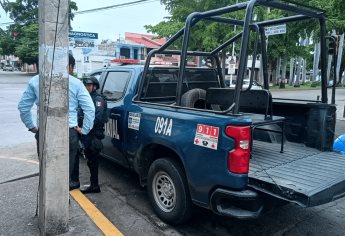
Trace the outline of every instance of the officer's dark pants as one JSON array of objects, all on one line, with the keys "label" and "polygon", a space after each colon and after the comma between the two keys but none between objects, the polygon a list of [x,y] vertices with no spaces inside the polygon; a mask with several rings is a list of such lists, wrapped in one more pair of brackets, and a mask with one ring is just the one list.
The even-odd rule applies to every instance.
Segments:
[{"label": "officer's dark pants", "polygon": [[37,132],[36,134],[35,132],[35,136],[37,147],[37,154],[39,158],[39,132]]},{"label": "officer's dark pants", "polygon": [[[79,182],[79,158],[77,158],[77,152],[79,148],[79,137],[77,132],[74,128],[70,128],[69,131],[69,172],[70,180],[77,182]],[[37,152],[39,156],[39,133],[36,133],[35,136],[37,144]]]},{"label": "officer's dark pants", "polygon": [[69,131],[69,168],[70,180],[75,182],[79,182],[79,158],[77,155],[79,147],[79,137],[77,132],[74,128],[70,128]]},{"label": "officer's dark pants", "polygon": [[90,170],[90,185],[93,186],[98,186],[98,175],[99,157],[99,151],[97,151],[92,148],[89,147],[85,149],[85,152],[84,152],[87,159],[87,164]]}]

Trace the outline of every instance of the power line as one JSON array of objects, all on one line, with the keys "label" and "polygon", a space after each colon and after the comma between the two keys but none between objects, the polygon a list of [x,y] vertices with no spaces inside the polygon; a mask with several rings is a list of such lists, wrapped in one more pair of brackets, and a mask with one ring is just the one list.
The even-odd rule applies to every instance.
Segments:
[{"label": "power line", "polygon": [[146,3],[160,1],[158,0],[137,0],[139,1],[128,2],[120,4],[112,5],[104,7],[97,8],[85,10],[81,11],[73,12],[74,15],[78,15],[88,13],[92,13],[94,12],[107,10],[115,8],[125,7],[129,6],[142,4]]},{"label": "power line", "polygon": [[[125,3],[112,5],[103,7],[90,9],[81,11],[72,12],[72,14],[77,15],[85,14],[100,11],[109,10],[111,9],[125,7],[137,5],[144,4],[152,2],[156,2],[160,0],[137,0],[139,1],[127,2]],[[14,22],[3,22],[5,23],[0,23],[0,26],[10,25],[16,23]],[[27,23],[27,21],[25,22],[17,22],[20,23]],[[36,21],[38,20],[33,20]]]}]

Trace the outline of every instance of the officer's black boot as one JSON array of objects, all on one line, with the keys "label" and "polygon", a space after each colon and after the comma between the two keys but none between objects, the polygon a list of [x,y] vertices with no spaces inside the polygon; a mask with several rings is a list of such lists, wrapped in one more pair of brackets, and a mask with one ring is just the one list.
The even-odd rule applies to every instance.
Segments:
[{"label": "officer's black boot", "polygon": [[90,193],[97,193],[101,192],[99,185],[85,185],[83,189],[80,190],[81,192],[85,194]]},{"label": "officer's black boot", "polygon": [[85,185],[83,189],[79,190],[83,193],[97,193],[101,192],[98,182],[98,154],[95,154],[91,155],[87,155],[88,157],[87,164],[90,170],[90,185]]},{"label": "officer's black boot", "polygon": [[74,189],[78,189],[80,187],[80,183],[81,182],[77,181],[70,180],[69,187],[69,189],[70,191]]}]

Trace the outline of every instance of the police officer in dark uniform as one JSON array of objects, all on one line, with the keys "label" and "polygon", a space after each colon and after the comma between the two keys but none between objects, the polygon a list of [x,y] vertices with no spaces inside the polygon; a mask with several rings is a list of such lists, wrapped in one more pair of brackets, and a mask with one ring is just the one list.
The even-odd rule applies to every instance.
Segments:
[{"label": "police officer in dark uniform", "polygon": [[96,92],[99,87],[99,82],[95,77],[91,76],[83,81],[86,87],[90,94],[95,106],[95,116],[94,125],[91,131],[87,135],[83,135],[81,138],[82,143],[84,147],[84,153],[87,160],[87,164],[90,170],[90,185],[86,185],[81,190],[82,193],[99,193],[100,189],[98,181],[98,176],[99,154],[103,147],[103,145],[101,141],[104,137],[104,125],[107,121],[107,111],[106,102],[103,97]]}]

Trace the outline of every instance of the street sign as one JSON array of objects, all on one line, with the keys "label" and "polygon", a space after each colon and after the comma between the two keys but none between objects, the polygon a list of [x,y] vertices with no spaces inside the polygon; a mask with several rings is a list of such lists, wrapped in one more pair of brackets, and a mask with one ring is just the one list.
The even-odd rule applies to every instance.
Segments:
[{"label": "street sign", "polygon": [[228,67],[228,74],[234,75],[235,73],[235,63],[230,63]]},{"label": "street sign", "polygon": [[282,25],[271,26],[269,27],[265,27],[265,35],[267,36],[272,35],[285,34],[286,32],[286,24],[282,24]]}]

